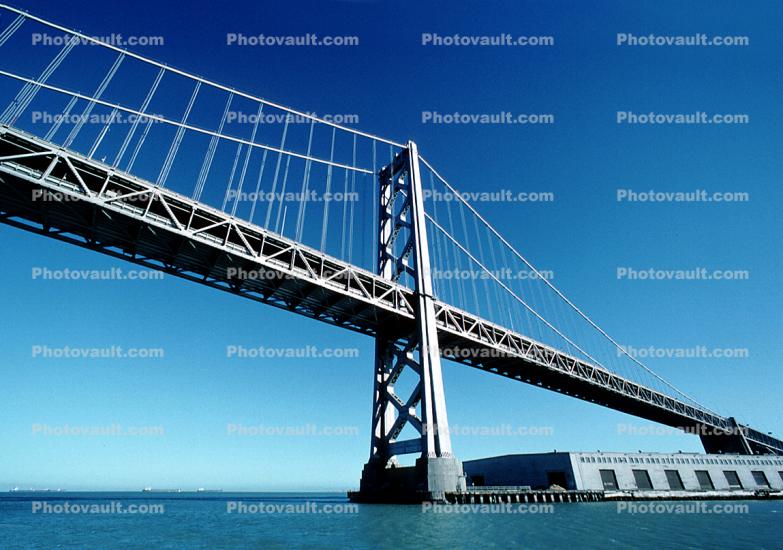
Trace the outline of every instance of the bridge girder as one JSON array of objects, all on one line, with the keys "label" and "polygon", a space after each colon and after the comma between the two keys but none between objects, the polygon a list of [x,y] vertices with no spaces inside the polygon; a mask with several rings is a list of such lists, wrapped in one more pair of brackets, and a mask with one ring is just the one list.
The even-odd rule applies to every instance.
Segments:
[{"label": "bridge girder", "polygon": [[[192,200],[15,129],[0,126],[0,222],[77,245],[205,285],[375,337],[384,327],[388,338],[403,338],[414,329],[418,305],[414,290],[341,261]],[[688,433],[732,434],[732,419],[719,416],[636,383],[457,308],[433,299],[434,317],[441,351],[454,346],[476,353],[451,359],[463,364],[671,426],[687,429]],[[740,426],[751,451],[783,454],[783,441],[747,426]],[[288,284],[279,286],[273,279],[228,276],[228,268],[250,264],[259,272],[273,273]],[[34,200],[33,193],[56,193],[62,200]],[[143,202],[133,197],[147,197]]]}]

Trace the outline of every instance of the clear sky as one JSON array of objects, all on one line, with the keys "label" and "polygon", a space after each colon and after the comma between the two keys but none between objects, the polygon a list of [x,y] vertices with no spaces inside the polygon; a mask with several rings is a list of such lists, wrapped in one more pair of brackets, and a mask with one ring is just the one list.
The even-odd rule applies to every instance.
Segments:
[{"label": "clear sky", "polygon": [[[290,106],[319,113],[356,113],[362,129],[398,140],[415,139],[424,155],[460,190],[552,191],[553,203],[479,203],[477,208],[539,267],[556,272],[555,283],[622,343],[638,347],[747,349],[747,358],[655,358],[647,364],[715,410],[781,436],[781,358],[781,174],[783,63],[779,34],[783,11],[777,2],[442,2],[303,1],[214,3],[28,1],[17,6],[92,35],[165,36],[165,46],[135,48],[148,56]],[[2,318],[0,434],[0,486],[136,490],[142,486],[263,490],[341,489],[356,486],[369,449],[373,340],[172,277],[149,281],[54,281],[31,277],[33,269],[133,269],[132,265],[2,225],[0,229]],[[649,425],[632,417],[448,362],[444,374],[450,423],[464,429],[452,439],[458,458],[553,450],[700,451],[698,438],[681,435],[627,435]],[[357,47],[228,47],[226,33],[297,35],[311,33],[359,36]],[[748,47],[633,47],[616,45],[618,33],[669,35],[695,34],[749,36]],[[548,35],[556,40],[552,47],[422,47],[422,33],[477,35]],[[747,192],[751,200],[735,204],[617,202],[617,190]],[[163,348],[164,358],[83,360],[33,358],[34,346]],[[422,111],[477,113],[552,113],[554,125],[424,124]],[[743,270],[751,275],[743,281],[629,281],[615,275],[620,268]],[[748,125],[617,124],[617,113],[747,113]],[[308,345],[348,351],[350,358],[227,358],[227,346],[297,348]],[[163,436],[55,436],[42,432],[64,426],[163,426]],[[228,425],[262,426],[281,429],[315,425],[316,435],[231,435]],[[475,429],[506,431],[512,434],[477,435]]]}]

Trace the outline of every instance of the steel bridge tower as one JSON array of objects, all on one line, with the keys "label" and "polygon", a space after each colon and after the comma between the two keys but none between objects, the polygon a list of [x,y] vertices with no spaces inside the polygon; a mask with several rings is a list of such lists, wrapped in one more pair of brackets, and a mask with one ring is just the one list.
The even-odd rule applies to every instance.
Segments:
[{"label": "steel bridge tower", "polygon": [[[416,307],[416,321],[411,330],[400,333],[397,326],[378,331],[376,341],[370,458],[363,470],[358,500],[373,501],[402,501],[441,500],[445,492],[465,490],[465,480],[461,463],[452,454],[435,315],[433,289],[418,153],[415,142],[409,142],[391,163],[379,172],[380,192],[377,265],[379,276],[391,281],[398,281],[404,277],[413,281]],[[395,392],[395,383],[406,368],[415,375],[415,386],[406,399]],[[396,455],[420,453],[414,467],[399,467]],[[414,428],[419,436],[401,441],[397,439],[406,425]]]}]

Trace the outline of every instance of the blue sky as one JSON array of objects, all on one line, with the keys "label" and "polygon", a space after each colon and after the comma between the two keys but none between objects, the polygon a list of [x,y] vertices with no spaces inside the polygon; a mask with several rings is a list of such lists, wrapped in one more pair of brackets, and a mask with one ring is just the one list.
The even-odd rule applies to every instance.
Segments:
[{"label": "blue sky", "polygon": [[[758,2],[751,11],[740,2],[484,2],[436,3],[348,1],[241,2],[223,10],[200,0],[183,7],[144,0],[128,6],[78,0],[69,3],[30,0],[17,6],[88,34],[163,35],[166,46],[137,49],[153,58],[293,107],[320,113],[356,113],[362,129],[398,140],[415,139],[424,155],[460,190],[552,191],[556,202],[478,204],[479,210],[539,267],[556,271],[556,284],[622,343],[638,346],[748,348],[746,359],[650,359],[649,366],[718,411],[780,435],[781,360],[780,211],[782,58],[777,27],[783,12],[774,2]],[[32,280],[31,269],[99,269],[132,265],[3,226],[0,235],[4,258],[0,287],[6,312],[0,324],[4,338],[0,359],[3,380],[0,485],[132,490],[143,486],[272,490],[339,489],[355,486],[368,454],[373,351],[370,339],[181,280],[76,282]],[[558,450],[701,451],[698,438],[686,436],[630,436],[618,434],[618,424],[647,425],[637,419],[447,362],[443,367],[451,425],[549,427],[549,436],[454,436],[454,452],[462,459],[509,453]],[[229,32],[279,34],[359,35],[358,48],[230,47],[225,44]],[[83,360],[32,359],[31,348],[37,345],[156,347],[165,349],[164,359]],[[737,204],[617,203],[616,189],[749,192],[751,201]],[[667,34],[749,35],[749,47],[617,47],[619,32]],[[421,47],[421,33],[489,35],[505,33],[555,36],[553,47]],[[747,281],[629,281],[616,278],[617,266],[747,270]],[[554,113],[553,125],[422,125],[421,111],[488,113]],[[307,345],[358,350],[358,357],[346,359],[226,359],[227,345],[300,347]],[[616,112],[642,113],[747,113],[751,123],[743,125],[617,125]],[[46,436],[31,433],[33,424],[53,426],[165,426],[164,437]],[[229,436],[226,424],[354,428],[345,436]]]}]

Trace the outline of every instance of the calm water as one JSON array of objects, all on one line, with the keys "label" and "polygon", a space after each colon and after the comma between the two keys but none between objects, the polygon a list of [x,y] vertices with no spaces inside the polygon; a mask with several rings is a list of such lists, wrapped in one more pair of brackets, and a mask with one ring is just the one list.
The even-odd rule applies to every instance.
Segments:
[{"label": "calm water", "polygon": [[[685,513],[681,510],[628,513],[618,513],[617,503],[559,504],[542,513],[517,514],[466,506],[450,513],[423,512],[420,506],[360,505],[353,510],[341,494],[204,493],[200,494],[89,493],[33,494],[0,494],[0,548],[385,548],[504,548],[512,546],[527,548],[688,548],[783,548],[783,501],[704,502],[713,513]],[[747,505],[746,512],[715,514],[715,505]],[[150,505],[163,506],[162,513],[151,513]],[[130,514],[133,505],[143,506]],[[72,512],[63,514],[66,504]]]}]

